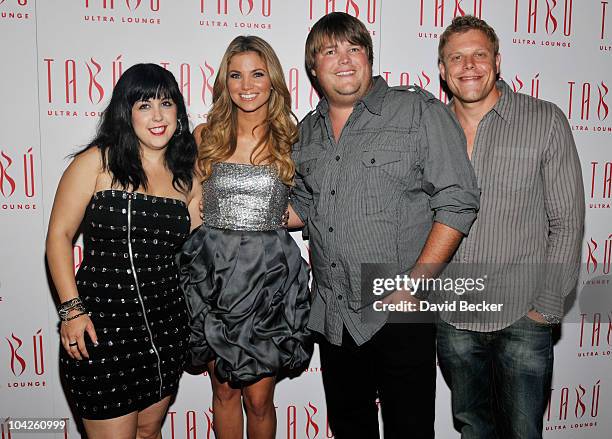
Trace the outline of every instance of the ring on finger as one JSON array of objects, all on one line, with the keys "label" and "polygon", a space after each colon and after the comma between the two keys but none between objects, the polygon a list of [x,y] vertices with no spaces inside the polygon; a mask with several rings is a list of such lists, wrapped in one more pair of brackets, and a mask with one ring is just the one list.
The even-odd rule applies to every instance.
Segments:
[{"label": "ring on finger", "polygon": [[68,344],[71,348],[72,347],[77,346],[78,345],[77,341],[75,341]]}]

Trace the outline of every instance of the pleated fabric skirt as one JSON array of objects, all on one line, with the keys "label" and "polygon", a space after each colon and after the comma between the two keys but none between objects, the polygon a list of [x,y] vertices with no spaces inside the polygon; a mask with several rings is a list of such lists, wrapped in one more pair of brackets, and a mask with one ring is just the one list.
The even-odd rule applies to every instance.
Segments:
[{"label": "pleated fabric skirt", "polygon": [[214,372],[221,381],[239,387],[253,383],[265,377],[296,373],[308,366],[313,350],[312,336],[307,327],[311,298],[308,286],[309,271],[297,245],[285,229],[270,231],[239,231],[220,229],[202,225],[189,236],[178,256],[181,286],[185,295],[190,317],[190,363],[193,368],[202,368],[212,361],[216,362]]}]

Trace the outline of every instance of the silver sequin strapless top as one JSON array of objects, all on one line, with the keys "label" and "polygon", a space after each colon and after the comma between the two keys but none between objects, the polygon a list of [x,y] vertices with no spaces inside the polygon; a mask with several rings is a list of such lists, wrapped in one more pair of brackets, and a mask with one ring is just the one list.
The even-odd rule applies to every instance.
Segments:
[{"label": "silver sequin strapless top", "polygon": [[274,166],[256,165],[221,162],[214,164],[212,174],[203,184],[203,196],[204,200],[203,221],[206,225],[217,228],[235,230],[258,231],[276,230],[282,226],[282,218],[288,206],[289,189],[280,179]]}]

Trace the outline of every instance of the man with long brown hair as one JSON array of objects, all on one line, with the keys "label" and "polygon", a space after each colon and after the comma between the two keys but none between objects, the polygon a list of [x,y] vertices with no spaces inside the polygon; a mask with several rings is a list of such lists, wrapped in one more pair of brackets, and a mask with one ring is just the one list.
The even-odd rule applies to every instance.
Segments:
[{"label": "man with long brown hair", "polygon": [[[361,268],[363,263],[396,263],[413,277],[420,277],[429,264],[437,265],[448,260],[474,220],[478,206],[478,192],[474,175],[465,152],[465,139],[447,109],[430,94],[416,87],[389,87],[381,77],[372,77],[373,52],[371,37],[362,22],[346,13],[332,13],[320,19],[311,30],[306,43],[306,65],[312,80],[323,96],[316,109],[305,117],[300,126],[300,139],[293,152],[297,170],[292,207],[305,224],[311,241],[314,298],[308,327],[320,334],[320,356],[330,425],[336,439],[375,438],[379,436],[377,397],[381,405],[385,438],[433,438],[435,383],[435,331],[432,323],[387,324],[387,313],[378,312],[372,319],[366,316],[361,304]],[[388,303],[398,301],[400,294],[386,299]],[[406,301],[417,301],[405,292]]]}]

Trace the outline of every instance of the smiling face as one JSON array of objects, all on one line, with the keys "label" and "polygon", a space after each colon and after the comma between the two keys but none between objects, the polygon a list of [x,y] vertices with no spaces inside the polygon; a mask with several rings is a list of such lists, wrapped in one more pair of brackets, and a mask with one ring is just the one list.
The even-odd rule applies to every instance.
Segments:
[{"label": "smiling face", "polygon": [[272,86],[268,70],[265,62],[259,54],[252,51],[235,54],[229,62],[227,80],[227,88],[233,102],[239,111],[244,113],[255,114],[261,113],[262,117],[266,117],[268,110],[268,103],[271,94]]},{"label": "smiling face", "polygon": [[456,101],[465,104],[480,104],[493,106],[499,96],[495,83],[500,64],[500,54],[495,55],[493,45],[484,33],[479,30],[471,30],[461,33],[456,33],[450,36],[442,54],[442,58],[439,66],[440,74],[446,82]]},{"label": "smiling face", "polygon": [[333,105],[351,106],[367,93],[372,83],[372,70],[365,47],[347,42],[334,42],[328,41],[318,52],[315,59],[315,65],[311,72],[316,79],[328,101]]},{"label": "smiling face", "polygon": [[168,98],[157,99],[156,97],[151,99],[136,101],[132,107],[132,125],[136,135],[139,140],[140,146],[157,150],[165,148],[168,144],[175,132],[177,125],[177,108],[172,99]]}]

